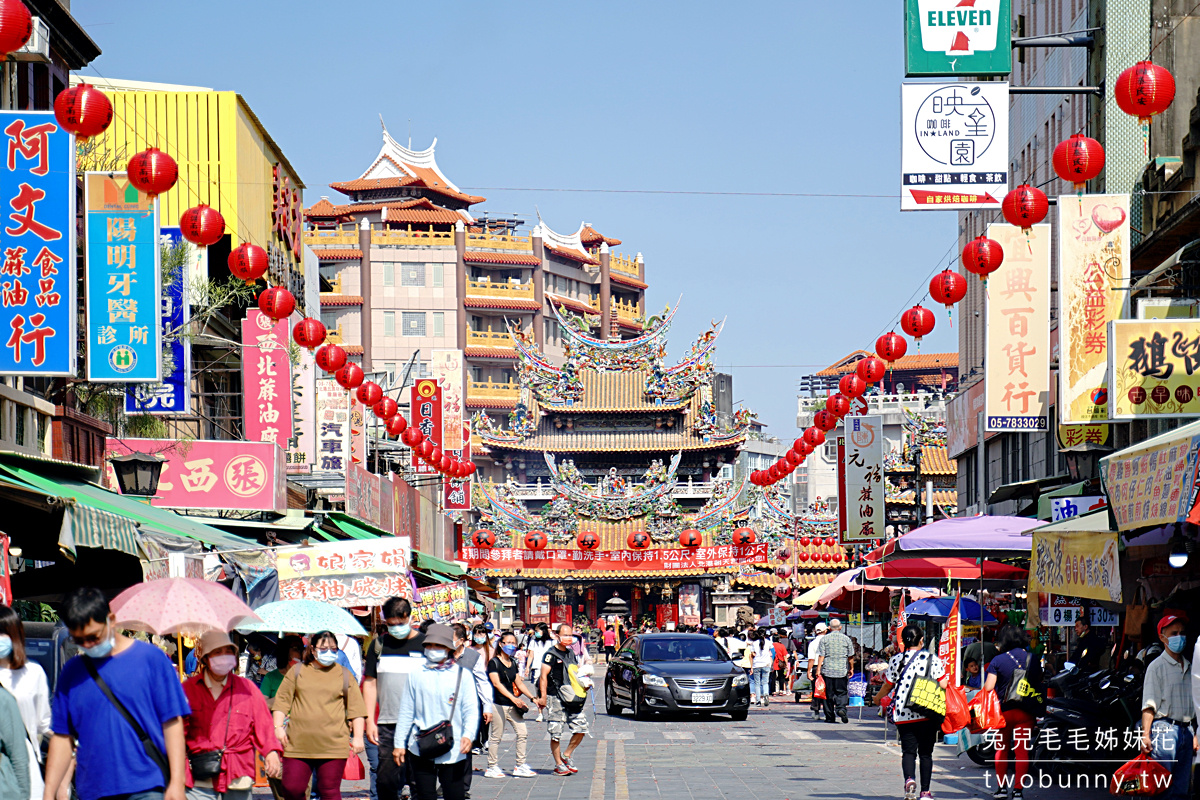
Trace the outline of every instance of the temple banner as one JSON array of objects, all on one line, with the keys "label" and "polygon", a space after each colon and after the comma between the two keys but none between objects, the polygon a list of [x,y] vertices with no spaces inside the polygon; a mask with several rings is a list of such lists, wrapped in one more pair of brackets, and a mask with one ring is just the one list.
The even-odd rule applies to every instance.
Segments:
[{"label": "temple banner", "polygon": [[1108,323],[1128,316],[1130,259],[1129,195],[1117,195],[1066,195],[1058,198],[1059,232],[1059,339],[1060,343],[1058,408],[1060,423],[1084,423],[1105,421],[1110,418],[1108,362]]},{"label": "temple banner", "polygon": [[769,559],[767,543],[748,545],[729,545],[695,548],[634,550],[596,551],[550,549],[542,551],[508,548],[485,548],[467,547],[462,549],[459,559],[467,562],[471,568],[532,568],[600,571],[637,569],[651,571],[692,571],[733,566],[745,563],[766,563]]},{"label": "temple banner", "polygon": [[280,600],[303,599],[316,600],[343,607],[379,606],[390,596],[411,598],[412,592],[409,578],[410,548],[408,541],[397,536],[367,541],[325,542],[302,547],[281,547],[276,550]]},{"label": "temple banner", "polygon": [[469,610],[467,585],[465,580],[426,587],[418,588],[412,606],[412,624],[417,625],[429,618],[436,622],[446,624],[467,619]]},{"label": "temple banner", "polygon": [[1200,320],[1115,320],[1109,323],[1109,373],[1111,380],[1110,416],[1113,420],[1149,417],[1185,417],[1200,416],[1200,394],[1195,390],[1200,377],[1193,374],[1200,369]]},{"label": "temple banner", "polygon": [[882,536],[885,528],[884,488],[882,484],[884,449],[882,416],[860,416],[846,419],[845,472],[845,497],[841,501],[846,508],[846,526],[842,534],[842,543],[866,543]]},{"label": "temple banner", "polygon": [[1001,245],[1005,256],[1000,268],[989,276],[985,323],[985,432],[1022,432],[1045,431],[1049,429],[1050,387],[1050,258],[1051,226],[1047,224],[1033,226],[1027,235],[1015,226],[1006,223],[988,225],[987,235]]}]

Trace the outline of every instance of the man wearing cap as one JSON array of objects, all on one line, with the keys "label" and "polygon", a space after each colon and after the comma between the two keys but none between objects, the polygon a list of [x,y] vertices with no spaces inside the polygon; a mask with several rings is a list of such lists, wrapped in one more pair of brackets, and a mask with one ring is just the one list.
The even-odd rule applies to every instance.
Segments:
[{"label": "man wearing cap", "polygon": [[377,796],[382,800],[394,800],[410,792],[411,779],[410,768],[398,765],[391,755],[396,746],[397,722],[400,704],[411,676],[425,668],[424,638],[411,624],[411,604],[405,597],[391,597],[383,604],[381,614],[387,629],[386,633],[376,638],[367,651],[364,667],[363,696],[367,706],[366,739],[378,746],[378,766],[375,783]]},{"label": "man wearing cap", "polygon": [[854,646],[850,638],[841,632],[841,621],[834,617],[829,624],[829,631],[822,639],[818,647],[818,673],[824,678],[826,697],[824,703],[825,721],[833,724],[839,718],[842,723],[848,723],[848,681],[853,660]]},{"label": "man wearing cap", "polygon": [[1193,755],[1197,745],[1194,727],[1196,716],[1190,685],[1189,662],[1183,655],[1186,642],[1185,628],[1188,618],[1181,612],[1167,611],[1158,623],[1157,630],[1165,649],[1145,670],[1142,705],[1142,750],[1171,770],[1172,776],[1170,785],[1163,798],[1187,798],[1189,794]]},{"label": "man wearing cap", "polygon": [[[818,622],[815,628],[815,635],[809,644],[807,652],[808,662],[807,671],[808,679],[815,689],[816,670],[819,657],[819,646],[827,631],[828,627],[825,622]],[[814,690],[811,705],[814,720],[821,718],[824,701],[815,697],[816,692]]]},{"label": "man wearing cap", "polygon": [[237,650],[226,632],[210,631],[201,637],[198,648],[198,674],[183,682],[183,689],[193,713],[185,719],[185,740],[189,758],[195,758],[201,754],[223,751],[218,774],[206,777],[197,776],[194,768],[189,774],[188,795],[190,800],[250,800],[255,778],[255,751],[264,754],[267,777],[278,779],[282,775],[281,761],[282,747],[275,734],[270,712],[261,691],[248,679],[232,674],[237,662]]}]

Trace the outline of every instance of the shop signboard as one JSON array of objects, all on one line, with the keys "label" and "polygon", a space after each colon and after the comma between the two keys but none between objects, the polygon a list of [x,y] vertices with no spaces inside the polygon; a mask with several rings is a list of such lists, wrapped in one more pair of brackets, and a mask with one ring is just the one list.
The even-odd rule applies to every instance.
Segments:
[{"label": "shop signboard", "polygon": [[1059,338],[1060,342],[1058,406],[1060,423],[1096,423],[1110,419],[1109,387],[1108,324],[1114,320],[1128,317],[1130,260],[1129,194],[1066,196],[1059,197],[1057,205],[1059,238],[1058,280],[1059,298]]},{"label": "shop signboard", "polygon": [[901,178],[901,210],[955,210],[981,208],[998,210],[1009,183],[1008,132],[1009,84],[1001,82],[972,83],[952,82],[948,83],[902,83]]},{"label": "shop signboard", "polygon": [[416,626],[428,619],[444,624],[467,620],[469,611],[468,588],[465,580],[417,588],[412,607],[411,623]]},{"label": "shop signboard", "polygon": [[411,599],[412,593],[408,572],[411,554],[409,543],[400,537],[386,537],[377,539],[317,543],[306,546],[276,548],[280,600],[306,599],[329,603],[341,607],[380,606],[392,595]]},{"label": "shop signboard", "polygon": [[[157,507],[250,511],[271,511],[281,513],[287,510],[286,471],[282,449],[270,443],[229,440],[109,439],[105,440],[107,455],[125,455],[135,451],[165,458],[156,495],[150,504]],[[108,486],[120,491],[111,468],[107,466]]]},{"label": "shop signboard", "polygon": [[839,506],[846,506],[846,525],[841,537],[844,543],[867,543],[881,537],[885,529],[884,488],[882,480],[884,455],[883,418],[879,416],[861,416],[845,419],[845,492]]},{"label": "shop signboard", "polygon": [[394,534],[398,536],[410,538],[414,550],[421,551],[421,544],[419,510],[419,501],[417,489],[409,485],[401,475],[393,473],[391,486],[392,492],[393,510],[392,514]]},{"label": "shop signboard", "polygon": [[1027,236],[1020,228],[1007,224],[989,224],[986,235],[1001,245],[1004,255],[1002,266],[989,276],[985,320],[985,432],[1043,432],[1048,430],[1051,400],[1050,355],[1050,305],[1051,287],[1050,264],[1051,226],[1047,224],[1033,226]]},{"label": "shop signboard", "polygon": [[690,626],[699,626],[701,622],[701,592],[699,584],[684,584],[679,587],[679,606],[678,619],[680,624]]},{"label": "shop signboard", "polygon": [[1065,425],[1059,424],[1057,430],[1059,444],[1064,450],[1082,445],[1107,445],[1110,430],[1108,424],[1093,424]]},{"label": "shop signboard", "polygon": [[347,514],[376,527],[380,527],[380,493],[381,489],[378,475],[370,472],[356,464],[351,464],[346,471],[345,508]]},{"label": "shop signboard", "polygon": [[1012,71],[1011,42],[1011,0],[905,0],[905,77],[962,77],[1007,75]]},{"label": "shop signboard", "polygon": [[[1081,618],[1086,604],[1081,598],[1049,594],[1044,594],[1039,597],[1039,618],[1042,625],[1053,627],[1064,627],[1073,625],[1075,621]],[[1097,627],[1114,627],[1119,625],[1120,615],[1096,605],[1091,605],[1089,609],[1089,625]]]},{"label": "shop signboard", "polygon": [[[437,381],[432,379],[421,379],[416,381],[410,390],[411,425],[421,431],[427,440],[437,447],[442,447],[443,427],[443,392]],[[418,474],[437,474],[436,470],[418,457],[414,448],[411,455],[412,466]]]},{"label": "shop signboard", "polygon": [[527,569],[566,569],[578,574],[582,571],[640,570],[669,572],[700,571],[743,564],[768,563],[768,544],[760,543],[747,545],[728,545],[694,548],[602,551],[566,550],[551,549],[538,551],[521,548],[491,548],[463,547],[459,560],[466,561],[471,569],[510,569],[516,567]]},{"label": "shop signboard", "polygon": [[531,624],[550,623],[550,610],[549,587],[542,585],[534,585],[528,587],[526,591],[529,607],[528,622]]},{"label": "shop signboard", "polygon": [[[187,261],[171,272],[168,283],[162,287],[160,321],[162,344],[162,381],[158,383],[141,383],[128,386],[125,398],[125,410],[127,414],[166,414],[173,415],[190,414],[191,349],[184,335],[186,321],[191,318],[188,291],[191,260],[206,258],[206,249],[186,245]],[[160,227],[159,241],[160,257],[162,247],[173,248],[183,241],[179,227]]]},{"label": "shop signboard", "polygon": [[361,464],[365,462],[366,456],[366,433],[367,417],[365,405],[351,397],[350,404],[350,425],[349,429],[350,439],[350,463]]},{"label": "shop signboard", "polygon": [[317,379],[315,388],[317,423],[316,430],[316,453],[313,469],[313,473],[344,472],[348,464],[351,436],[351,401],[348,393],[334,379]]},{"label": "shop signboard", "polygon": [[0,331],[5,345],[0,351],[0,374],[35,376],[73,376],[76,372],[76,271],[75,138],[55,124],[54,112],[2,111],[0,121],[7,138],[7,159],[0,168],[0,196],[6,203],[0,239],[3,260],[0,270]]},{"label": "shop signboard", "polygon": [[1151,417],[1200,417],[1200,393],[1196,390],[1200,381],[1200,355],[1200,319],[1176,319],[1172,320],[1115,320],[1109,323],[1108,334],[1109,373],[1112,382],[1110,403],[1112,419],[1127,419]]},{"label": "shop signboard", "polygon": [[[460,478],[453,478],[446,475],[443,479],[443,508],[447,511],[466,511],[472,508],[472,477]],[[463,449],[447,451],[454,457],[466,462],[471,461],[471,450],[469,426],[463,424],[459,437]]]},{"label": "shop signboard", "polygon": [[[139,192],[126,178],[107,173],[88,172],[84,177],[84,203],[85,207],[87,344],[86,359],[88,379],[94,382],[159,383],[162,379],[161,279],[157,200]],[[6,249],[6,270],[11,260]]]},{"label": "shop signboard", "polygon": [[298,360],[292,367],[292,384],[293,434],[287,445],[287,467],[289,474],[308,474],[312,471],[317,452],[316,427],[316,390],[317,370],[313,352],[305,348],[299,348]]},{"label": "shop signboard", "polygon": [[1050,532],[1034,529],[1028,587],[1029,594],[1038,592],[1082,597],[1118,603],[1122,602],[1122,591],[1118,560],[1117,534],[1107,530],[1107,514],[1098,514],[1097,531]]},{"label": "shop signboard", "polygon": [[1081,515],[1085,515],[1103,508],[1108,504],[1105,496],[1076,496],[1074,497],[1061,497],[1051,498],[1051,522],[1058,522]]},{"label": "shop signboard", "polygon": [[461,350],[453,349],[434,349],[431,353],[429,369],[431,375],[438,383],[442,390],[442,421],[443,437],[441,446],[443,450],[455,451],[461,449],[464,436],[464,419],[463,354]]},{"label": "shop signboard", "polygon": [[846,438],[843,434],[836,436],[837,480],[838,497],[837,497],[838,531],[841,542],[845,543],[844,535],[847,528],[847,517],[845,447]]},{"label": "shop signboard", "polygon": [[1200,435],[1182,437],[1108,456],[1102,460],[1101,475],[1119,530],[1126,531],[1141,527],[1172,524],[1188,517],[1196,493],[1197,461]]},{"label": "shop signboard", "polygon": [[385,473],[377,476],[379,491],[379,522],[378,527],[389,534],[395,535],[394,506],[394,499],[391,473]]},{"label": "shop signboard", "polygon": [[292,399],[291,382],[292,368],[288,353],[290,334],[287,318],[275,321],[257,309],[251,308],[242,322],[242,369],[244,424],[244,438],[248,441],[265,441],[286,449],[292,436]]}]

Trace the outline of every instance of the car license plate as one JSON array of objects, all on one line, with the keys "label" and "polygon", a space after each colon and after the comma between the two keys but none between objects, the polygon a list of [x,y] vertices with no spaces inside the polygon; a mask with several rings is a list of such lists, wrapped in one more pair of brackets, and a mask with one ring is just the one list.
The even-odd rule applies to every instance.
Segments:
[{"label": "car license plate", "polygon": [[711,704],[713,701],[713,692],[693,692],[691,696],[691,702],[694,704]]}]

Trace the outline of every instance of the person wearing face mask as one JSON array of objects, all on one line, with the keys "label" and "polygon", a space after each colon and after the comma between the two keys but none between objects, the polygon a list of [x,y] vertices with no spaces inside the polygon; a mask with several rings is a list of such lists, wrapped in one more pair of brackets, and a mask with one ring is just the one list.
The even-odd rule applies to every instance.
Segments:
[{"label": "person wearing face mask", "polygon": [[192,713],[175,668],[164,652],[151,644],[126,637],[119,630],[104,593],[93,587],[81,587],[68,594],[59,613],[73,641],[83,652],[63,665],[51,707],[51,738],[46,764],[43,800],[55,800],[71,764],[73,738],[75,745],[75,789],[81,800],[134,795],[140,799],[185,800],[187,767],[183,718]]},{"label": "person wearing face mask", "polygon": [[[546,709],[552,754],[556,762],[555,775],[566,776],[579,772],[570,758],[588,732],[588,722],[584,710],[585,693],[562,691],[569,686],[573,690],[577,684],[578,660],[571,647],[576,639],[571,624],[563,623],[556,628],[556,644],[543,655],[538,687],[539,691],[538,704]],[[561,736],[566,730],[572,734],[566,749],[562,749],[560,744]],[[565,702],[563,697],[571,693],[570,699]]]},{"label": "person wearing face mask", "polygon": [[[477,653],[479,657],[478,663],[483,665],[486,674],[487,667],[496,652],[496,648],[492,642],[490,633],[488,629],[489,623],[481,623],[475,625],[471,632],[471,640],[470,649]],[[490,729],[490,719],[489,722],[482,725],[476,743],[476,747],[472,750],[472,755],[480,755],[487,746]],[[492,695],[490,687],[486,693],[490,700]]]},{"label": "person wearing face mask", "polygon": [[35,661],[27,660],[23,625],[18,614],[9,606],[0,605],[0,684],[16,698],[25,731],[26,747],[29,756],[29,772],[32,797],[39,797],[44,787],[41,771],[41,740],[50,730],[51,719],[47,678],[41,666]]},{"label": "person wearing face mask", "polygon": [[347,757],[364,752],[363,734],[367,708],[351,670],[338,664],[336,636],[327,630],[312,635],[302,664],[291,668],[276,694],[273,711],[276,734],[284,747],[282,771],[282,793],[285,800],[304,800],[311,779],[322,800],[341,800],[340,787]]},{"label": "person wearing face mask", "polygon": [[[462,800],[466,797],[473,735],[479,724],[479,706],[475,701],[470,671],[460,666],[452,656],[456,646],[451,628],[435,623],[426,630],[424,645],[425,667],[409,677],[400,706],[396,729],[397,740],[393,755],[396,764],[411,764],[416,800],[437,800],[439,782],[444,800]],[[449,747],[442,753],[422,752],[420,732],[426,732],[444,723],[450,724]]]},{"label": "person wearing face mask", "polygon": [[1189,798],[1193,755],[1199,744],[1193,727],[1196,720],[1196,711],[1191,692],[1189,662],[1184,655],[1187,638],[1185,630],[1188,619],[1185,613],[1167,610],[1158,622],[1157,632],[1166,650],[1147,666],[1144,679],[1142,705],[1141,750],[1171,770],[1172,780],[1162,798]]},{"label": "person wearing face mask", "polygon": [[531,705],[522,698],[536,699],[536,693],[520,676],[515,658],[518,651],[517,636],[511,632],[505,632],[501,635],[497,655],[487,663],[488,676],[492,684],[494,707],[489,735],[487,778],[503,778],[506,774],[498,767],[499,749],[506,721],[513,727],[516,737],[516,765],[512,773],[514,777],[535,777],[536,773],[526,764],[527,740],[527,727],[524,720],[524,715]]},{"label": "person wearing face mask", "polygon": [[458,664],[469,671],[475,684],[475,699],[481,712],[479,726],[475,732],[472,753],[468,754],[468,768],[464,788],[469,796],[473,774],[473,769],[470,763],[472,755],[480,751],[479,742],[482,727],[490,725],[493,710],[492,695],[492,687],[487,675],[487,663],[479,652],[468,647],[471,635],[466,625],[462,623],[455,623],[450,627],[453,635],[454,650],[452,654]]},{"label": "person wearing face mask", "polygon": [[376,790],[379,800],[395,800],[411,788],[412,778],[408,767],[399,767],[392,756],[396,741],[396,725],[400,704],[411,676],[424,668],[424,637],[411,623],[411,604],[406,598],[390,597],[384,604],[381,611],[387,633],[376,638],[367,651],[364,667],[363,693],[369,713],[366,729],[367,739],[378,745],[378,770],[376,774]]},{"label": "person wearing face mask", "polygon": [[[237,649],[224,631],[209,631],[200,638],[198,674],[186,680],[182,686],[193,712],[185,722],[185,737],[189,761],[188,800],[250,800],[255,776],[255,751],[264,754],[266,775],[270,778],[280,779],[282,746],[274,733],[271,717],[265,699],[253,682],[233,673],[238,660]],[[214,751],[222,753],[216,764],[216,774],[212,773]]]}]

